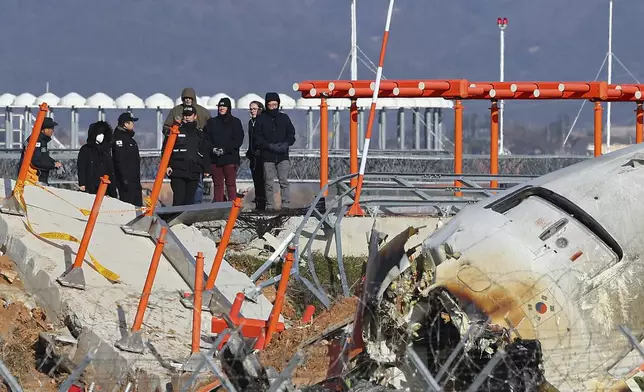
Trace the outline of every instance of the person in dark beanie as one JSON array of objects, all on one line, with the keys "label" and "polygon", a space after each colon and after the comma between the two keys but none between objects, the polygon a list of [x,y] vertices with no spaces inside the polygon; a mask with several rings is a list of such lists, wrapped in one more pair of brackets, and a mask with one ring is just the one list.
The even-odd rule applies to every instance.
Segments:
[{"label": "person in dark beanie", "polygon": [[111,153],[113,129],[106,121],[98,121],[90,125],[88,131],[87,143],[82,146],[79,151],[77,162],[78,184],[81,191],[91,194],[96,194],[98,190],[103,175],[107,175],[110,180],[107,190],[107,195],[114,198],[118,196],[114,176],[114,170]]},{"label": "person in dark beanie", "polygon": [[[41,130],[36,143],[31,162],[31,166],[36,169],[38,176],[38,182],[48,186],[49,174],[51,170],[59,169],[62,168],[62,164],[51,157],[49,152],[48,143],[50,142],[55,131],[54,129],[58,124],[52,118],[46,117],[41,126]],[[21,155],[18,166],[18,171],[19,171],[23,161],[26,148],[29,143],[31,135],[23,141],[23,145]]]},{"label": "person in dark beanie", "polygon": [[[209,168],[208,151],[208,144],[205,139],[204,132],[198,128],[197,119],[197,112],[195,108],[191,106],[185,106],[182,113],[183,119],[177,137],[166,173],[171,181],[171,186],[173,193],[173,206],[194,204],[194,198],[200,177],[205,173],[207,173]],[[164,148],[168,137],[166,136],[163,143]]]},{"label": "person in dark beanie", "polygon": [[224,186],[226,189],[227,196],[230,201],[235,199],[237,192],[236,178],[238,169],[240,162],[240,148],[243,142],[244,137],[244,133],[241,121],[236,117],[232,115],[231,108],[231,102],[229,98],[223,97],[218,104],[218,115],[208,120],[204,131],[208,138],[210,144],[211,170],[213,181],[214,194],[213,201],[218,202],[224,201]]},{"label": "person in dark beanie", "polygon": [[265,97],[266,110],[258,117],[255,128],[253,144],[260,149],[260,155],[264,162],[265,189],[268,209],[274,209],[276,188],[275,179],[279,182],[282,209],[290,208],[290,200],[288,176],[290,170],[289,149],[295,142],[295,129],[288,115],[279,111],[280,101],[279,95],[274,92],[268,92]]},{"label": "person in dark beanie", "polygon": [[254,141],[254,135],[258,117],[260,116],[264,109],[264,105],[258,101],[252,101],[249,106],[250,118],[248,124],[248,135],[249,141],[246,156],[249,160],[249,166],[251,171],[255,194],[255,198],[254,203],[257,210],[261,211],[266,209],[266,198],[263,161],[261,156],[261,152]]},{"label": "person in dark beanie", "polygon": [[131,115],[131,113],[125,112],[118,117],[118,125],[114,132],[112,146],[112,157],[114,165],[115,182],[118,190],[120,200],[134,205],[139,207],[143,207],[142,189],[140,175],[140,157],[138,144],[134,139],[135,122],[139,120]]}]

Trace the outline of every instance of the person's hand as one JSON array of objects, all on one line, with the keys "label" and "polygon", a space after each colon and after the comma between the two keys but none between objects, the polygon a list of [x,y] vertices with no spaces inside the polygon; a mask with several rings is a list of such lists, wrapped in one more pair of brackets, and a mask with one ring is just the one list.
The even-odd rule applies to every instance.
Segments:
[{"label": "person's hand", "polygon": [[81,186],[79,187],[80,191],[85,192],[86,190],[86,186]]},{"label": "person's hand", "polygon": [[169,176],[171,175],[173,170],[171,169],[173,168],[169,167],[166,170],[166,175]]},{"label": "person's hand", "polygon": [[204,177],[206,178],[210,177],[210,173],[206,173],[208,172],[204,173]]},{"label": "person's hand", "polygon": [[55,161],[55,168],[57,168],[57,169],[62,167],[62,163],[57,161],[56,163]]}]

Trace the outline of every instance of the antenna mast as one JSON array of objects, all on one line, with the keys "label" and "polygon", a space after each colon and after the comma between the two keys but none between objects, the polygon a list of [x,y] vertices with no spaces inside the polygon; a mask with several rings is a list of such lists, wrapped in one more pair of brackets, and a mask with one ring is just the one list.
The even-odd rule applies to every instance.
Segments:
[{"label": "antenna mast", "polygon": [[[612,38],[613,16],[613,0],[609,0],[609,31],[608,54],[608,62],[607,66],[608,70],[608,84],[612,84],[612,60],[613,56],[612,47]],[[607,149],[610,153],[611,137],[611,102],[607,102],[607,109],[606,130],[607,134],[606,139]]]},{"label": "antenna mast", "polygon": [[357,80],[358,76],[357,67],[357,33],[356,10],[356,0],[352,0],[351,7],[351,80]]}]

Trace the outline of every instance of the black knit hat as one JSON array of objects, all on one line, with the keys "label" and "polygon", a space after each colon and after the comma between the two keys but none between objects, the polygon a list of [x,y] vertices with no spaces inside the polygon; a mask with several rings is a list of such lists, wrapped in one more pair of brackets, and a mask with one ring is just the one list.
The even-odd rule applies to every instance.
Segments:
[{"label": "black knit hat", "polygon": [[279,96],[278,93],[274,92],[267,92],[265,96],[265,105],[268,106],[268,103],[272,101],[276,101],[279,104],[281,101]]}]

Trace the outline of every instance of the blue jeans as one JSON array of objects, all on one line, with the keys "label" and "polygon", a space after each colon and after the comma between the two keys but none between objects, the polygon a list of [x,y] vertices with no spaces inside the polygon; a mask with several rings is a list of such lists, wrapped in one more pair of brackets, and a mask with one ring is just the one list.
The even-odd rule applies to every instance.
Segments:
[{"label": "blue jeans", "polygon": [[194,199],[195,204],[201,203],[203,198],[204,189],[203,174],[201,174],[199,180],[195,194]]}]

